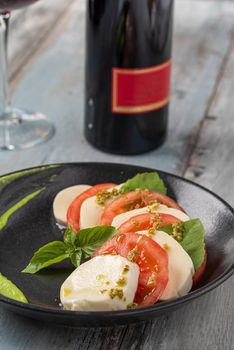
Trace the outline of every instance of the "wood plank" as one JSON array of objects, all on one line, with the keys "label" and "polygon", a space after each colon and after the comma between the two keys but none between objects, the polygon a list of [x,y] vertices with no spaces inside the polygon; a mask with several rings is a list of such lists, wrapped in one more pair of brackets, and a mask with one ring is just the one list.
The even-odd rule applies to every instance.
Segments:
[{"label": "wood plank", "polygon": [[0,343],[4,346],[3,350],[27,350],[31,349],[40,350],[48,349],[53,350],[77,350],[99,349],[106,350],[128,349],[163,350],[172,350],[202,349],[213,350],[230,349],[233,342],[233,292],[234,282],[232,278],[217,290],[210,293],[169,315],[157,319],[148,323],[121,327],[101,329],[90,329],[72,328],[53,325],[48,325],[39,321],[35,321],[1,310],[0,319],[1,328],[0,337]]},{"label": "wood plank", "polygon": [[233,95],[234,87],[234,39],[232,50],[219,85],[212,101],[211,105],[203,122],[202,129],[194,151],[189,161],[185,176],[214,190],[226,199],[234,206],[234,194],[232,190],[234,187],[234,164],[232,160],[234,152],[234,141],[233,143],[234,127],[233,117],[234,103]]},{"label": "wood plank", "polygon": [[[234,40],[233,40],[230,53],[222,75],[222,78],[216,90],[202,125],[202,128],[194,150],[189,160],[187,168],[184,175],[188,178],[212,190],[224,198],[234,207],[234,195],[233,191],[234,185],[234,164],[232,160],[234,152],[234,145],[233,141],[234,129],[233,113],[234,107],[233,93],[234,89]],[[211,339],[215,334],[217,343],[216,349],[229,349],[233,348],[234,335],[232,329],[234,329],[234,304],[233,295],[234,283],[233,277],[221,288],[220,293],[222,296],[216,305],[216,315],[219,315],[216,326],[213,324],[215,332],[210,327],[206,335],[206,339]],[[211,301],[206,304],[206,309],[210,307],[214,300]],[[213,349],[214,344],[211,344],[210,349]],[[224,323],[229,328],[225,329]],[[208,319],[208,325],[211,320]],[[223,313],[222,309],[226,310]],[[221,326],[217,327],[218,323]],[[210,310],[213,315],[215,314]]]},{"label": "wood plank", "polygon": [[67,2],[63,0],[40,0],[39,2],[31,6],[26,7],[21,10],[13,11],[11,21],[9,43],[9,57],[11,76],[13,79],[19,70],[21,70],[21,75],[25,64],[35,55],[38,49],[50,33],[63,14],[74,1],[70,1],[68,6]]},{"label": "wood plank", "polygon": [[[131,157],[107,155],[94,149],[86,143],[83,134],[83,82],[84,60],[84,0],[80,0],[76,4],[61,36],[55,40],[53,46],[49,47],[44,43],[46,49],[24,70],[25,76],[19,84],[14,99],[15,103],[33,109],[38,109],[47,114],[57,127],[56,137],[49,143],[28,151],[1,154],[1,164],[0,173],[45,162],[90,160],[122,162],[147,165],[174,172],[180,172],[184,161],[191,148],[189,136],[196,129],[203,118],[207,104],[211,95],[224,58],[229,46],[233,25],[234,5],[227,3],[219,4],[215,2],[194,2],[180,1],[176,3],[174,53],[174,61],[172,89],[172,99],[170,125],[168,141],[162,148],[146,155]],[[193,14],[199,12],[199,17]]]}]

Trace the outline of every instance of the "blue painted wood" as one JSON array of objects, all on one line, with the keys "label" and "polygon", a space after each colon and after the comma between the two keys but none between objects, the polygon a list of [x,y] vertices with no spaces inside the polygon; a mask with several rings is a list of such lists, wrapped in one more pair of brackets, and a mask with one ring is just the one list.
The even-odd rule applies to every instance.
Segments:
[{"label": "blue painted wood", "polygon": [[[231,51],[232,41],[234,6],[232,2],[218,1],[176,1],[174,53],[171,117],[171,121],[168,141],[162,148],[146,155],[131,157],[110,156],[95,150],[86,143],[83,136],[83,80],[84,58],[84,0],[78,0],[72,8],[71,15],[66,14],[60,19],[57,27],[43,44],[34,59],[21,71],[13,84],[16,88],[15,100],[18,104],[45,112],[57,126],[57,136],[48,143],[32,150],[10,153],[0,153],[0,173],[49,162],[99,160],[138,164],[155,167],[172,172],[183,173],[188,177],[208,186],[234,204],[233,185],[234,164],[230,160],[233,156],[233,133],[234,121],[232,116],[234,80],[233,73],[234,55]],[[171,315],[141,325],[109,329],[87,330],[57,327],[17,316],[0,308],[0,350],[85,349],[157,349],[161,350],[204,349],[232,349],[234,322],[233,277],[221,287]],[[224,136],[219,132],[224,130]]]},{"label": "blue painted wood", "polygon": [[233,95],[234,87],[233,70],[234,56],[234,45],[232,45],[229,57],[227,61],[219,84],[215,92],[206,116],[203,122],[202,128],[193,153],[189,161],[185,176],[198,182],[214,190],[228,201],[234,208],[234,165],[233,161],[234,147],[233,137],[234,133],[234,122],[233,118],[234,102]]},{"label": "blue painted wood", "polygon": [[[176,6],[175,25],[174,57],[171,112],[170,127],[168,141],[162,148],[146,155],[130,157],[107,155],[94,149],[86,143],[83,134],[83,80],[84,58],[84,0],[80,0],[75,6],[63,27],[64,32],[57,37],[48,38],[36,59],[24,69],[14,99],[15,103],[33,109],[38,109],[47,114],[57,127],[56,137],[50,142],[32,150],[1,155],[1,173],[22,167],[25,167],[40,163],[59,161],[101,160],[138,164],[157,167],[161,169],[180,173],[184,163],[191,149],[191,137],[196,131],[204,116],[207,104],[214,88],[224,58],[229,46],[233,24],[234,7],[231,3],[196,2],[178,1]],[[193,15],[199,13],[198,17]]]},{"label": "blue painted wood", "polygon": [[[14,77],[14,86],[17,80],[16,78],[17,74],[22,72],[22,68],[36,53],[41,44],[55,26],[58,21],[69,6],[65,0],[41,0],[40,1],[31,6],[25,7],[19,10],[12,12],[10,23],[10,32],[8,50],[8,55],[10,63],[10,73],[11,77]],[[68,4],[72,4],[75,0],[70,0]]]}]

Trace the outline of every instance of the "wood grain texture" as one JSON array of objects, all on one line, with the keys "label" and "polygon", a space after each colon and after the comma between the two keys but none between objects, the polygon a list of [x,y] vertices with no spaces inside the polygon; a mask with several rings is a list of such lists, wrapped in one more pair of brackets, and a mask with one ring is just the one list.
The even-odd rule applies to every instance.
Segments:
[{"label": "wood grain texture", "polygon": [[[31,60],[47,37],[52,31],[63,14],[67,9],[69,7],[66,1],[62,0],[41,0],[32,6],[27,7],[17,11],[13,11],[10,23],[11,24],[10,29],[9,44],[8,46],[11,78],[16,78],[17,72],[22,74],[23,66]],[[69,5],[74,1],[70,0]]]},{"label": "wood grain texture", "polygon": [[[131,157],[107,155],[94,149],[86,143],[83,134],[83,97],[84,45],[84,0],[79,0],[74,6],[71,16],[67,18],[67,23],[63,28],[64,32],[57,37],[48,37],[49,45],[45,42],[40,52],[35,59],[24,71],[25,75],[18,84],[16,93],[14,97],[15,104],[44,112],[55,124],[57,128],[56,137],[49,143],[28,151],[1,154],[1,173],[20,168],[47,162],[62,161],[88,161],[94,159],[98,161],[109,161],[138,164],[157,167],[161,169],[176,172],[182,172],[183,165],[192,147],[190,136],[198,128],[204,116],[207,104],[211,96],[225,56],[229,46],[233,26],[234,6],[229,3],[176,1],[175,25],[171,115],[168,140],[162,148],[146,155]],[[193,14],[199,12],[199,17]]]},{"label": "wood grain texture", "polygon": [[185,176],[202,184],[215,191],[229,201],[232,206],[234,206],[234,196],[233,192],[234,184],[234,144],[233,140],[234,134],[234,123],[233,119],[234,101],[233,97],[234,85],[234,39],[232,49],[223,73],[222,77],[207,113],[203,122],[202,129],[196,144],[194,151],[189,160],[188,167],[185,173]]},{"label": "wood grain texture", "polygon": [[[168,141],[164,147],[147,155],[134,157],[122,157],[106,155],[91,148],[83,138],[82,116],[83,110],[84,26],[84,0],[78,0],[72,8],[72,17],[63,16],[63,31],[58,35],[51,34],[43,44],[36,58],[26,68],[21,80],[16,82],[17,86],[15,101],[33,108],[39,107],[42,111],[47,113],[57,126],[57,136],[49,143],[28,151],[0,154],[0,173],[47,162],[100,160],[138,164],[155,167],[183,174],[212,189],[234,204],[233,185],[234,172],[233,151],[233,121],[234,57],[232,37],[233,26],[234,4],[224,1],[178,1],[176,5],[174,53],[174,62],[171,123]],[[206,350],[232,350],[234,341],[233,335],[234,323],[234,303],[233,299],[234,279],[232,278],[216,290],[171,314],[148,323],[123,327],[91,330],[58,327],[27,319],[10,313],[1,308],[0,319],[0,350],[45,350],[108,349],[183,350],[197,349]]]},{"label": "wood grain texture", "polygon": [[39,321],[34,321],[24,318],[1,309],[0,320],[1,327],[0,336],[0,343],[4,346],[1,350],[27,350],[31,349],[40,350],[48,349],[55,350],[75,350],[79,349],[84,350],[94,350],[98,349],[107,350],[127,349],[164,350],[187,350],[192,349],[213,350],[219,350],[223,349],[232,350],[233,334],[233,329],[234,325],[233,318],[233,290],[234,286],[233,279],[231,279],[218,289],[197,300],[167,316],[161,317],[151,322],[134,325],[113,328],[99,329],[63,328],[59,326],[48,325]]}]

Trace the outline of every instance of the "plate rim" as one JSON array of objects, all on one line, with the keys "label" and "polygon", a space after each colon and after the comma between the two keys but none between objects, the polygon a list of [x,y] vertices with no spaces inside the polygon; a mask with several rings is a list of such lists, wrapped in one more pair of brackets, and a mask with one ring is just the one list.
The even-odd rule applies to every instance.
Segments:
[{"label": "plate rim", "polygon": [[[197,289],[184,296],[171,301],[166,301],[146,307],[138,308],[129,310],[107,311],[72,311],[60,309],[55,309],[36,304],[20,302],[9,298],[1,294],[0,295],[0,303],[4,305],[13,307],[19,310],[31,311],[43,314],[54,316],[74,318],[79,316],[81,318],[94,317],[102,317],[105,319],[111,317],[115,319],[120,317],[137,316],[142,316],[146,313],[158,313],[178,307],[203,295],[218,287],[231,277],[234,273],[234,260],[233,263],[218,277],[204,286]],[[11,175],[36,168],[42,168],[48,166],[67,167],[72,166],[82,166],[86,165],[95,166],[99,165],[110,166],[123,166],[140,168],[142,169],[156,171],[166,176],[168,176],[190,184],[201,189],[206,192],[212,195],[228,208],[234,217],[234,210],[231,205],[218,195],[209,189],[191,180],[185,178],[181,176],[157,169],[143,166],[139,166],[135,164],[123,163],[101,162],[65,162],[63,163],[51,163],[25,168],[4,174],[0,176],[0,179],[5,176]],[[57,169],[55,167],[50,169]],[[26,173],[22,178],[27,175]]]}]

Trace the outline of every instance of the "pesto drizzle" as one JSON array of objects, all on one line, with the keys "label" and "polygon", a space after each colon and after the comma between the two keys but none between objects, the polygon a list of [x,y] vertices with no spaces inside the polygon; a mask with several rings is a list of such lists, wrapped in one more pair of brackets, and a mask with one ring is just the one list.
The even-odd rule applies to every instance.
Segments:
[{"label": "pesto drizzle", "polygon": [[11,207],[3,214],[0,217],[0,230],[4,229],[6,226],[10,217],[17,211],[20,209],[30,201],[34,198],[38,196],[45,188],[44,186],[43,188],[31,193],[19,201]]},{"label": "pesto drizzle", "polygon": [[56,168],[60,166],[61,165],[46,165],[48,166],[44,166],[26,170],[21,171],[6,175],[0,177],[0,191],[7,185],[13,181],[17,179],[26,175],[28,175],[45,171],[46,170]]},{"label": "pesto drizzle", "polygon": [[20,302],[27,303],[28,303],[27,299],[26,298],[19,288],[15,285],[9,280],[0,273],[0,294],[4,295],[6,297]]}]

